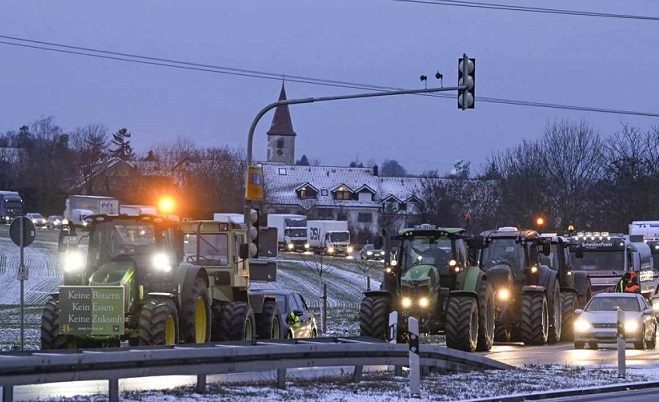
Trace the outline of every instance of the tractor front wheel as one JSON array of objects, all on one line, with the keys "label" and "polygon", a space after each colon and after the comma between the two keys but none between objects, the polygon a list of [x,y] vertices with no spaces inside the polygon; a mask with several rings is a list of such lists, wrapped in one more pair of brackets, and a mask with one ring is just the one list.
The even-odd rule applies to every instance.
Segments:
[{"label": "tractor front wheel", "polygon": [[546,295],[541,292],[530,292],[524,294],[522,298],[520,332],[522,342],[528,345],[542,345],[546,344],[548,338],[549,320],[548,307]]},{"label": "tractor front wheel", "polygon": [[181,323],[182,337],[185,343],[204,343],[210,341],[211,322],[209,296],[206,282],[200,277],[196,277],[193,285],[187,293],[182,295],[182,302]]},{"label": "tractor front wheel", "polygon": [[58,301],[51,298],[49,299],[44,307],[42,314],[41,329],[41,350],[52,349],[61,349],[66,347],[66,336],[60,334],[59,315],[60,314]]},{"label": "tractor front wheel", "polygon": [[226,303],[222,308],[220,312],[218,327],[218,336],[220,341],[251,340],[255,339],[256,335],[255,327],[255,319],[253,311],[250,305],[246,302],[235,301]]},{"label": "tractor front wheel", "polygon": [[548,337],[548,343],[556,343],[561,339],[562,329],[562,309],[560,287],[558,280],[554,282],[553,290],[549,296],[548,300],[549,310],[549,319],[550,323]]},{"label": "tractor front wheel", "polygon": [[179,326],[178,313],[176,306],[173,300],[165,299],[151,299],[145,301],[140,313],[139,326],[139,336],[138,343],[140,346],[151,345],[174,345],[178,343]]},{"label": "tractor front wheel", "polygon": [[466,296],[449,296],[447,307],[446,326],[446,341],[447,347],[469,352],[474,352],[477,348],[479,328],[478,305],[477,301],[474,297]]},{"label": "tractor front wheel", "polygon": [[359,312],[360,326],[360,332],[361,336],[371,337],[379,339],[389,340],[390,337],[388,332],[389,320],[389,315],[391,308],[388,297],[379,297],[367,296],[362,299]]},{"label": "tractor front wheel", "polygon": [[282,332],[281,313],[277,303],[273,300],[266,300],[263,306],[263,310],[261,314],[256,315],[256,329],[258,338],[263,340],[274,339],[278,339],[282,338]]}]

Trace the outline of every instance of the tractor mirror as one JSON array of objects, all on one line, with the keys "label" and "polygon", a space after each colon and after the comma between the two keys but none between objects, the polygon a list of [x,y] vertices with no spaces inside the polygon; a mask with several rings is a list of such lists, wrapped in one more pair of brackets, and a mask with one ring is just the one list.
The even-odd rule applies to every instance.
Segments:
[{"label": "tractor mirror", "polygon": [[302,310],[296,309],[292,311],[294,312],[293,313],[297,316],[298,316],[298,317],[303,315],[305,313]]},{"label": "tractor mirror", "polygon": [[241,243],[239,247],[239,256],[241,260],[245,260],[249,258],[249,244],[245,243]]},{"label": "tractor mirror", "polygon": [[373,242],[374,248],[374,249],[378,250],[382,249],[383,243],[383,237],[379,235],[377,236],[376,236]]}]

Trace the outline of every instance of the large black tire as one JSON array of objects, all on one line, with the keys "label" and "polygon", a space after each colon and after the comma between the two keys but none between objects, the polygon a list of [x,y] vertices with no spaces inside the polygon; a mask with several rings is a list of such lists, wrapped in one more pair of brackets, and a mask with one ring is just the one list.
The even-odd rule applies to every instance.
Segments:
[{"label": "large black tire", "polygon": [[220,341],[252,340],[256,338],[255,326],[255,319],[253,311],[247,302],[227,302],[222,308],[220,312],[218,327],[218,335]]},{"label": "large black tire", "polygon": [[66,336],[60,334],[59,317],[59,308],[58,301],[51,298],[47,301],[42,313],[41,330],[41,350],[54,349],[61,349],[66,347]]},{"label": "large black tire", "polygon": [[549,318],[549,322],[548,343],[554,344],[560,340],[562,331],[562,309],[560,289],[559,281],[555,279],[553,288],[548,295]]},{"label": "large black tire", "polygon": [[576,308],[583,309],[592,296],[592,291],[590,279],[588,276],[581,272],[576,272],[574,279],[574,286],[577,291],[578,295],[578,304]]},{"label": "large black tire", "polygon": [[360,335],[380,339],[389,340],[389,315],[391,311],[391,305],[389,297],[365,296],[361,303],[359,312],[360,328]]},{"label": "large black tire", "polygon": [[211,312],[207,284],[201,277],[197,277],[189,291],[182,295],[181,322],[181,337],[185,343],[204,343],[210,341],[211,321]]},{"label": "large black tire", "polygon": [[173,300],[161,299],[150,299],[145,301],[140,313],[138,335],[138,343],[140,346],[151,345],[174,345],[178,343],[179,327],[178,312],[175,304]]},{"label": "large black tire", "polygon": [[578,299],[576,294],[572,292],[562,292],[561,295],[562,317],[562,322],[561,341],[572,341],[574,337],[573,330],[573,326],[575,318],[575,314],[574,312],[577,307]]},{"label": "large black tire", "polygon": [[476,349],[478,341],[478,304],[475,298],[468,296],[449,296],[447,307],[446,326],[446,341],[447,347],[473,353]]},{"label": "large black tire", "polygon": [[265,300],[262,313],[256,315],[256,327],[257,337],[262,340],[277,339],[282,339],[282,330],[281,313],[277,303],[273,300]]},{"label": "large black tire", "polygon": [[545,294],[541,292],[528,292],[523,295],[522,299],[520,325],[520,329],[521,341],[528,345],[544,345],[547,341],[548,337],[549,317],[547,299]]},{"label": "large black tire", "polygon": [[647,348],[650,349],[655,349],[656,347],[656,341],[657,331],[656,326],[653,334],[651,340],[647,341],[646,342]]},{"label": "large black tire", "polygon": [[494,291],[491,283],[486,280],[482,280],[479,289],[479,321],[478,332],[477,351],[489,351],[492,347],[494,343],[495,330],[494,317],[495,312],[494,299]]}]

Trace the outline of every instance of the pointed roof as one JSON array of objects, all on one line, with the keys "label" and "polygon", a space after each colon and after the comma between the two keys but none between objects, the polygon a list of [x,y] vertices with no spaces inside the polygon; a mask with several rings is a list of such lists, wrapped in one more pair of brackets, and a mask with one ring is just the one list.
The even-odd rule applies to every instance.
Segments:
[{"label": "pointed roof", "polygon": [[[273,135],[296,136],[292,126],[292,122],[289,110],[288,105],[281,105],[276,107],[270,130],[266,133],[269,135]],[[283,81],[279,97],[279,101],[287,100],[286,94]]]}]

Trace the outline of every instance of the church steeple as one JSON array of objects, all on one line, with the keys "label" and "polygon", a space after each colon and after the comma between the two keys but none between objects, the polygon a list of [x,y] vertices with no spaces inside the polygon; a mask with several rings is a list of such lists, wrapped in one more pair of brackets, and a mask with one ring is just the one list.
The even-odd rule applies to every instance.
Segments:
[{"label": "church steeple", "polygon": [[[295,163],[295,140],[296,134],[292,127],[292,123],[288,105],[281,105],[276,108],[270,129],[267,133],[268,142],[267,159],[270,162],[277,162],[292,165]],[[279,101],[287,99],[283,81],[279,97]]]},{"label": "church steeple", "polygon": [[[292,122],[289,110],[288,105],[281,105],[276,107],[270,130],[266,133],[269,135],[297,136],[292,127]],[[285,89],[283,81],[279,97],[279,101],[287,100]]]}]

